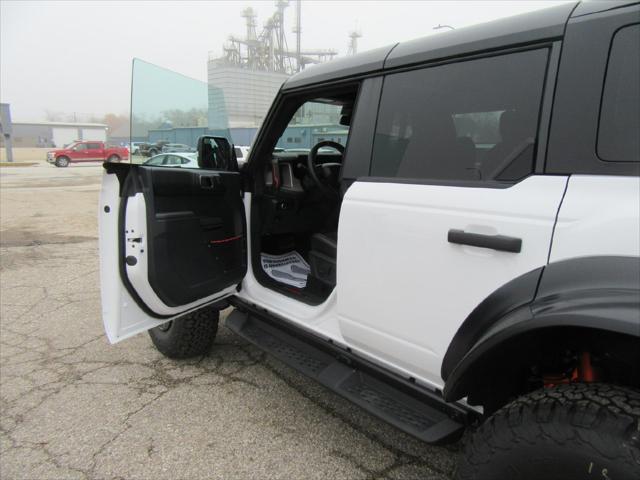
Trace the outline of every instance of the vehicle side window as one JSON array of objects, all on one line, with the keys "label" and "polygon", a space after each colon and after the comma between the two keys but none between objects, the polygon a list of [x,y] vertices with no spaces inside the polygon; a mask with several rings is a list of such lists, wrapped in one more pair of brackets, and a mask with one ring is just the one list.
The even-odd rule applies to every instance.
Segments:
[{"label": "vehicle side window", "polygon": [[602,97],[597,144],[597,154],[603,160],[640,162],[640,24],[625,27],[617,31],[612,40]]},{"label": "vehicle side window", "polygon": [[371,170],[371,176],[461,181],[478,180],[517,181],[533,172],[538,120],[548,54],[548,49],[539,49],[473,60],[387,75],[384,82],[374,143]]},{"label": "vehicle side window", "polygon": [[74,149],[76,151],[83,151],[87,149],[87,144],[83,144],[81,143],[75,146]]},{"label": "vehicle side window", "polygon": [[181,158],[175,155],[167,155],[166,158],[166,162],[163,164],[172,166],[177,165],[181,165],[182,163]]},{"label": "vehicle side window", "polygon": [[95,150],[100,149],[102,148],[101,144],[97,143],[90,143],[86,145],[89,150]]},{"label": "vehicle side window", "polygon": [[145,163],[146,165],[159,166],[163,165],[165,161],[166,157],[166,155],[159,155],[154,157],[146,162]]}]

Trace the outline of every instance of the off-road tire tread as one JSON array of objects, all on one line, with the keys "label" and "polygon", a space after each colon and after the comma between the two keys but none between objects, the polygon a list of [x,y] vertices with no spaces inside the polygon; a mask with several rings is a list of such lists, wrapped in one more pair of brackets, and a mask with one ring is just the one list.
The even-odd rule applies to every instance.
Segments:
[{"label": "off-road tire tread", "polygon": [[188,314],[173,321],[171,327],[167,332],[163,332],[156,328],[149,330],[149,334],[154,345],[164,356],[175,359],[183,359],[208,354],[214,342],[217,333],[219,320],[219,311],[211,308],[204,308]]},{"label": "off-road tire tread", "polygon": [[[462,480],[486,478],[491,465],[513,449],[521,448],[524,443],[531,446],[535,443],[544,442],[571,449],[585,449],[596,452],[617,465],[626,465],[630,472],[639,472],[635,478],[640,478],[640,392],[630,388],[600,383],[576,383],[538,390],[515,400],[496,412],[473,432],[468,432],[465,443],[465,452],[460,460],[455,479]],[[623,448],[611,441],[611,434],[623,440]],[[608,432],[603,439],[602,432]]]}]

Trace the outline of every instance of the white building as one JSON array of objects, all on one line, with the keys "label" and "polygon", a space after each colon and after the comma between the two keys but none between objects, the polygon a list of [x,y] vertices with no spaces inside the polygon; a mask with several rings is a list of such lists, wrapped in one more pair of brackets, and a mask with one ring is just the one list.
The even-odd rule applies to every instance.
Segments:
[{"label": "white building", "polygon": [[208,60],[209,108],[209,129],[221,128],[256,127],[260,125],[280,87],[289,76],[281,73],[258,71],[221,65],[214,60]]},{"label": "white building", "polygon": [[85,140],[106,141],[108,126],[104,124],[90,123],[43,122],[26,123],[24,122],[12,122],[12,135],[13,147],[55,147],[59,148],[72,142],[78,140]]}]

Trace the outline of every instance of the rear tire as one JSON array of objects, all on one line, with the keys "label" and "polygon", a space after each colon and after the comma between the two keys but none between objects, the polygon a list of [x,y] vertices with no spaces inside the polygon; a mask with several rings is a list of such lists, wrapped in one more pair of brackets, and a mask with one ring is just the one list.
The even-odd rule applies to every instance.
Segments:
[{"label": "rear tire", "polygon": [[120,157],[117,155],[112,155],[108,157],[107,161],[110,162],[118,162],[120,161]]},{"label": "rear tire", "polygon": [[56,159],[55,164],[58,167],[66,167],[68,166],[70,162],[68,157],[61,156]]},{"label": "rear tire", "polygon": [[536,391],[519,398],[496,412],[471,435],[465,447],[465,455],[461,458],[456,478],[460,480],[473,479],[565,480],[580,479],[598,480],[640,478],[640,392],[624,387],[596,383],[588,384],[575,383]]},{"label": "rear tire", "polygon": [[183,359],[207,354],[211,348],[217,334],[219,315],[219,311],[210,307],[206,307],[149,330],[149,334],[153,343],[159,352],[167,357],[175,359]]}]

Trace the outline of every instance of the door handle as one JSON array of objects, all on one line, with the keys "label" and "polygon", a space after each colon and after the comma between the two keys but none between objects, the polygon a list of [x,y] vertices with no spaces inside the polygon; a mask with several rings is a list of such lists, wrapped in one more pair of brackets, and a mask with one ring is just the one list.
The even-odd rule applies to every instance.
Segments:
[{"label": "door handle", "polygon": [[473,246],[514,253],[521,253],[522,239],[514,237],[499,235],[491,235],[471,233],[456,229],[450,229],[448,233],[448,242],[456,244]]},{"label": "door handle", "polygon": [[215,177],[209,176],[201,176],[199,177],[200,181],[200,184],[201,188],[208,189],[214,189],[216,184]]}]

